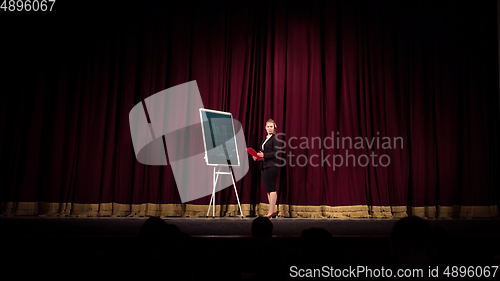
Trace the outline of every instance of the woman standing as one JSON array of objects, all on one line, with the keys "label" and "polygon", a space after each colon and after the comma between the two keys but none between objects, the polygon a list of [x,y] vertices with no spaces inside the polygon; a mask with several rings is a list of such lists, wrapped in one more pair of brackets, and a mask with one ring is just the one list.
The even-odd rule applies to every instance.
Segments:
[{"label": "woman standing", "polygon": [[[280,147],[279,141],[276,136],[276,130],[277,126],[273,119],[269,119],[266,123],[265,128],[267,134],[266,138],[262,140],[261,145],[261,151],[256,154],[260,157],[264,158],[261,164],[261,173],[262,179],[264,183],[268,198],[269,204],[269,213],[265,216],[269,218],[277,216],[276,205],[277,197],[276,186],[276,182],[279,169],[276,157],[279,150],[278,147]],[[253,157],[254,161],[258,158]]]}]

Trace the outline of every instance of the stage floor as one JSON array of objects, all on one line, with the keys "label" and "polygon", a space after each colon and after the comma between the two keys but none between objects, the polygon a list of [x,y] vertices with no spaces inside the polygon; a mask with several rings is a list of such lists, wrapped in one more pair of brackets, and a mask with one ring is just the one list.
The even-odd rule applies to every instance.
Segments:
[{"label": "stage floor", "polygon": [[[0,217],[0,235],[5,236],[137,236],[147,217],[14,217]],[[303,230],[311,228],[323,228],[330,232],[334,237],[388,237],[393,226],[397,219],[322,219],[300,218],[279,218],[272,219],[273,227],[273,237],[299,237]],[[165,217],[165,221],[170,224],[174,224],[187,234],[194,237],[251,237],[251,225],[255,217],[237,218],[201,218]],[[460,237],[500,237],[500,219],[428,219],[432,227],[442,227],[448,232],[449,236]]]}]

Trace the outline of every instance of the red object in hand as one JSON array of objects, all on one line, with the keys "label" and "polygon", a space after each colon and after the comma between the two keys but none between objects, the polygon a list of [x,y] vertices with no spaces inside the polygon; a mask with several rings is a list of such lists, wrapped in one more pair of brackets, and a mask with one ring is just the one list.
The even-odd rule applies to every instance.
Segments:
[{"label": "red object in hand", "polygon": [[262,161],[265,159],[257,155],[257,152],[252,148],[247,148],[246,150],[253,156],[257,158],[258,161]]}]

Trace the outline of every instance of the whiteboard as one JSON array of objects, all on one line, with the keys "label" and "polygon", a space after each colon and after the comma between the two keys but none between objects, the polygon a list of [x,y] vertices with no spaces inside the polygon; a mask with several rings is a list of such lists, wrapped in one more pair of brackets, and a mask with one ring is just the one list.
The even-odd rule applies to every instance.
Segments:
[{"label": "whiteboard", "polygon": [[207,165],[214,166],[239,166],[240,164],[232,114],[232,113],[200,108],[200,116],[205,153],[205,160]]}]

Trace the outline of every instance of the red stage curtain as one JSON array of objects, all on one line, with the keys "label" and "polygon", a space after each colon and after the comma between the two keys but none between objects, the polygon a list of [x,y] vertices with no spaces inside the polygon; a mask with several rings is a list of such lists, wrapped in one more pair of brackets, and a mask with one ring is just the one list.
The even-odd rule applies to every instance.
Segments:
[{"label": "red stage curtain", "polygon": [[[496,1],[191,1],[124,2],[91,5],[73,2],[60,4],[52,14],[10,14],[2,19],[2,26],[8,27],[3,36],[4,99],[2,104],[0,153],[3,164],[1,198],[3,214],[67,214],[100,215],[158,214],[163,215],[205,215],[209,196],[182,205],[169,166],[146,166],[136,162],[130,135],[128,115],[132,107],[151,94],[196,79],[206,108],[229,111],[242,123],[248,146],[257,147],[264,135],[264,122],[271,117],[276,121],[281,138],[297,149],[286,148],[296,156],[280,172],[278,191],[281,216],[329,217],[402,216],[409,214],[431,217],[461,217],[497,216],[500,184],[499,167],[499,85]],[[246,215],[264,212],[267,198],[256,162],[251,164],[249,173],[237,184]],[[324,138],[335,137],[402,140],[396,148],[330,149],[311,147],[314,138]],[[364,155],[388,155],[380,159],[387,167],[343,165],[333,170],[332,164],[321,166],[321,153],[332,163],[334,155],[350,155],[365,162]],[[216,195],[222,214],[233,214],[237,207],[234,192],[229,188]],[[299,147],[306,140],[310,141],[308,149]],[[301,167],[306,158],[314,162]]]}]

